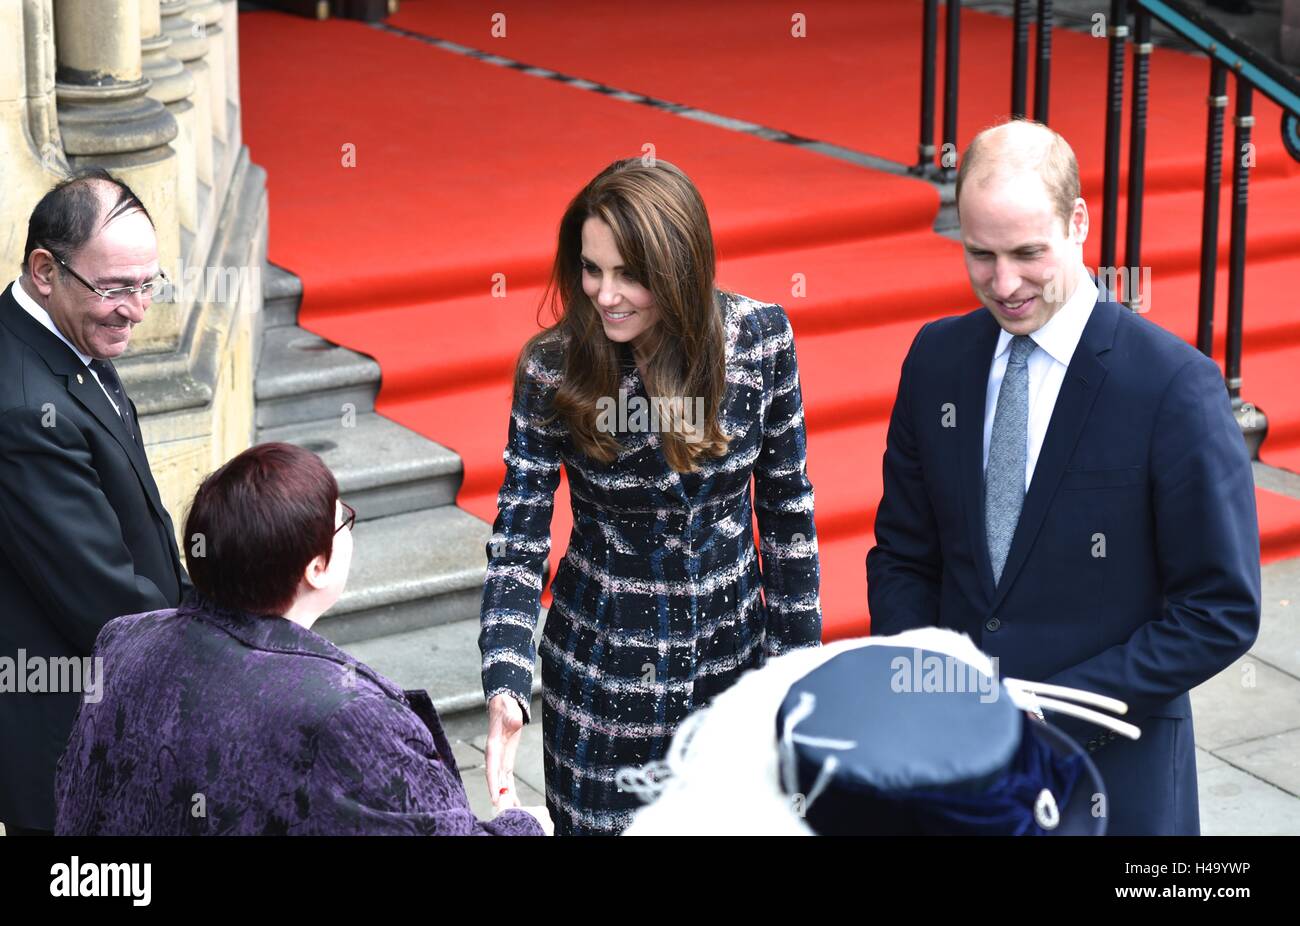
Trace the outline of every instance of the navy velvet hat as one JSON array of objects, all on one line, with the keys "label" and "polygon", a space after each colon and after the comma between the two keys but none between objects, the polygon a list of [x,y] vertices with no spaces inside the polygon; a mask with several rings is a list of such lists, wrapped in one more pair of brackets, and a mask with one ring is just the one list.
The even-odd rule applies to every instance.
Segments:
[{"label": "navy velvet hat", "polygon": [[1017,709],[1001,683],[955,657],[923,649],[880,645],[854,648],[831,658],[790,686],[776,717],[780,785],[811,829],[824,835],[1104,835],[1105,818],[1093,809],[1104,804],[1103,782],[1091,760],[1067,735]]}]

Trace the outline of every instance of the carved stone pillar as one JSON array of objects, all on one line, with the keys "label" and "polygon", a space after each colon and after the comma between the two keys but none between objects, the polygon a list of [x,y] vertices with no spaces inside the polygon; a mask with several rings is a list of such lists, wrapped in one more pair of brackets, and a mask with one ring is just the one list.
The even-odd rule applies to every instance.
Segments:
[{"label": "carved stone pillar", "polygon": [[27,217],[45,191],[66,173],[57,119],[54,86],[53,18],[48,0],[24,0],[20,3],[0,3],[0,218],[0,286],[6,285],[18,272],[26,239]]},{"label": "carved stone pillar", "polygon": [[186,255],[185,245],[197,226],[196,168],[193,134],[193,105],[189,99],[195,89],[191,73],[169,52],[174,40],[162,32],[161,7],[176,4],[170,0],[141,0],[141,40],[143,73],[152,83],[147,95],[162,103],[177,121],[178,134],[172,145],[177,155],[178,213],[182,228],[182,258]]},{"label": "carved stone pillar", "polygon": [[[31,140],[47,169],[60,173],[67,169],[58,123],[55,89],[56,64],[54,50],[54,34],[53,13],[50,0],[23,0],[21,11],[11,11],[10,15],[19,16],[16,32],[21,34],[26,58],[27,122]],[[15,69],[25,63],[15,59]],[[15,30],[0,30],[12,36]]]},{"label": "carved stone pillar", "polygon": [[219,0],[201,0],[190,8],[192,18],[201,23],[208,43],[206,55],[204,59],[207,64],[210,83],[210,111],[214,150],[213,157],[217,198],[224,198],[233,161],[228,141],[228,117],[226,102],[228,95],[226,74],[227,70],[223,6]]},{"label": "carved stone pillar", "polygon": [[[193,106],[193,144],[197,182],[197,217],[195,227],[202,232],[214,211],[213,195],[214,177],[212,150],[211,84],[207,65],[204,59],[207,53],[207,41],[202,20],[192,17],[192,0],[177,0],[161,4],[163,34],[172,39],[171,55],[181,62],[192,75],[194,90],[190,99]],[[207,244],[200,244],[200,250],[206,252]]]},{"label": "carved stone pillar", "polygon": [[223,0],[223,30],[225,34],[227,99],[227,138],[228,146],[236,155],[242,142],[240,79],[239,81],[238,0]]}]

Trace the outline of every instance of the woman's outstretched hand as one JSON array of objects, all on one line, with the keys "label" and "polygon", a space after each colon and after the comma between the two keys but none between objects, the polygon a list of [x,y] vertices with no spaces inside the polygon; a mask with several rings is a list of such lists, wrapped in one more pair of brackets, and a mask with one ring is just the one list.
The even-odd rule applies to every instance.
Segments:
[{"label": "woman's outstretched hand", "polygon": [[499,810],[520,807],[514,781],[514,768],[518,746],[521,738],[523,723],[523,710],[514,697],[506,692],[493,697],[488,705],[489,725],[486,747],[486,775],[489,792],[493,805]]}]

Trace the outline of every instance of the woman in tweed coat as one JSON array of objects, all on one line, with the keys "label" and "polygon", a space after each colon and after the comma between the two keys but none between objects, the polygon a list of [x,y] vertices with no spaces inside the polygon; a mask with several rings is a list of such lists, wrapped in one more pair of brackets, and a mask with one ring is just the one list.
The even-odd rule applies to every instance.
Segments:
[{"label": "woman in tweed coat", "polygon": [[[792,330],[782,308],[714,289],[714,252],[707,214],[693,183],[672,164],[629,159],[612,164],[574,198],[561,221],[556,261],[548,291],[556,323],[531,339],[520,355],[505,453],[506,473],[492,534],[479,637],[485,695],[489,703],[488,786],[498,807],[516,806],[512,771],[520,730],[528,718],[543,572],[549,549],[553,496],[564,463],[571,496],[574,530],[556,574],[541,642],[546,800],[558,834],[617,834],[628,825],[640,802],[615,784],[616,771],[662,758],[680,721],[771,655],[820,642],[821,616],[812,487],[806,473],[803,410]],[[752,524],[756,510],[762,550],[756,552]]]}]

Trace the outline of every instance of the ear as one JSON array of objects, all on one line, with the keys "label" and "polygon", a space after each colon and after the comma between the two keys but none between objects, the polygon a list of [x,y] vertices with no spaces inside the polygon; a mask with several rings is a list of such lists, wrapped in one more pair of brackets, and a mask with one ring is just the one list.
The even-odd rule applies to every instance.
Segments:
[{"label": "ear", "polygon": [[309,563],[304,572],[303,580],[312,590],[321,590],[327,585],[326,578],[328,567],[324,556],[318,555]]},{"label": "ear", "polygon": [[43,248],[35,248],[28,257],[26,274],[42,297],[49,297],[53,287],[53,279],[57,266],[50,251]]},{"label": "ear", "polygon": [[1085,199],[1081,198],[1076,198],[1071,218],[1069,232],[1074,243],[1081,245],[1086,241],[1089,229],[1089,217]]}]

